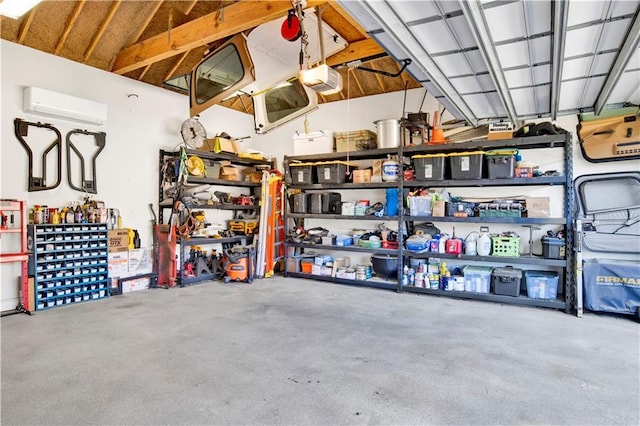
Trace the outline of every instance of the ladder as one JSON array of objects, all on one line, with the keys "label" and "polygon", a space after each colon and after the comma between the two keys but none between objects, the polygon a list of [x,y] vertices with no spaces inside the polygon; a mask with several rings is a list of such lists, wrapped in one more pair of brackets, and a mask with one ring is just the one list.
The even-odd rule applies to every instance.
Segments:
[{"label": "ladder", "polygon": [[283,213],[284,205],[283,201],[284,197],[283,175],[277,170],[263,172],[262,184],[260,222],[258,238],[257,257],[256,276],[260,278],[273,276],[276,264],[283,261],[284,257],[284,228]]}]

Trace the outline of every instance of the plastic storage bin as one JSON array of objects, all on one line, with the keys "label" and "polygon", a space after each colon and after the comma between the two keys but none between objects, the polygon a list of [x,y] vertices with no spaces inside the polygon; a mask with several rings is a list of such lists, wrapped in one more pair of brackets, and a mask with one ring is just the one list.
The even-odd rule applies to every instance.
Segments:
[{"label": "plastic storage bin", "polygon": [[308,213],[308,193],[300,193],[298,194],[294,194],[290,197],[292,197],[292,209],[293,213]]},{"label": "plastic storage bin", "polygon": [[515,174],[515,154],[517,154],[517,150],[497,150],[485,152],[485,156],[487,164],[488,177],[491,179],[513,178]]},{"label": "plastic storage bin", "polygon": [[353,163],[342,161],[331,161],[329,162],[320,162],[316,163],[316,174],[318,183],[343,183],[347,182],[349,176],[347,175],[358,166]]},{"label": "plastic storage bin", "polygon": [[463,268],[464,280],[464,291],[468,292],[485,293],[489,293],[491,281],[492,267],[478,266],[466,266]]},{"label": "plastic storage bin", "polygon": [[316,175],[314,172],[315,163],[289,163],[289,172],[292,184],[311,184],[316,183]]},{"label": "plastic storage bin", "polygon": [[415,180],[444,180],[447,175],[447,154],[437,153],[439,154],[425,154],[412,156],[412,160],[414,165],[415,176]]},{"label": "plastic storage bin", "polygon": [[565,240],[560,238],[555,237],[543,236],[542,239],[542,249],[543,257],[549,259],[565,259]]},{"label": "plastic storage bin", "polygon": [[408,197],[409,207],[409,212],[410,216],[431,216],[431,196],[414,196],[412,197]]},{"label": "plastic storage bin", "polygon": [[501,257],[519,257],[519,244],[520,238],[517,236],[506,237],[504,236],[492,236],[492,250],[491,255]]},{"label": "plastic storage bin", "polygon": [[498,267],[493,270],[492,275],[492,285],[494,294],[499,295],[504,295],[516,297],[520,295],[520,290],[523,272],[522,270],[508,266],[506,267]]},{"label": "plastic storage bin", "polygon": [[322,200],[323,194],[321,193],[309,193],[308,196],[309,213],[316,214],[321,214],[323,213],[322,208]]},{"label": "plastic storage bin", "polygon": [[484,151],[474,151],[472,152],[468,152],[452,153],[448,154],[452,179],[457,180],[479,179],[483,178]]},{"label": "plastic storage bin", "polygon": [[527,295],[529,298],[542,299],[549,299],[553,300],[557,298],[559,276],[556,272],[548,271],[525,271],[524,274],[527,291]]}]

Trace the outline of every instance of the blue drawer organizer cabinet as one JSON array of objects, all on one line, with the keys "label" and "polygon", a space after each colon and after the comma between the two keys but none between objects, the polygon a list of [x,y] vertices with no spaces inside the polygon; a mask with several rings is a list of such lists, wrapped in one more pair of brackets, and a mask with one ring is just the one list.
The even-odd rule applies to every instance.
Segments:
[{"label": "blue drawer organizer cabinet", "polygon": [[[349,279],[305,273],[292,268],[293,264],[286,261],[285,276],[359,286],[373,287],[405,292],[549,308],[563,310],[568,313],[575,312],[576,286],[573,259],[573,224],[572,219],[574,194],[573,185],[572,134],[561,134],[487,141],[479,140],[441,145],[422,145],[361,151],[298,156],[285,156],[284,163],[285,173],[289,172],[288,181],[288,190],[317,191],[397,188],[399,194],[403,194],[405,190],[423,187],[438,188],[476,188],[479,195],[491,196],[493,187],[516,187],[524,192],[526,188],[558,186],[563,188],[562,206],[563,213],[561,217],[530,218],[526,217],[458,217],[408,216],[402,208],[392,216],[348,216],[337,214],[321,214],[290,212],[285,215],[289,233],[294,230],[290,222],[294,222],[296,229],[311,219],[320,220],[323,227],[331,228],[331,221],[343,219],[396,222],[400,234],[411,228],[417,222],[431,222],[450,226],[463,223],[490,224],[509,224],[519,226],[563,226],[566,234],[566,253],[564,258],[555,259],[527,256],[475,256],[417,252],[405,249],[401,243],[397,249],[372,249],[353,246],[343,247],[332,245],[286,241],[287,256],[304,256],[305,249],[378,253],[398,256],[398,276],[401,276],[403,265],[415,261],[427,262],[431,259],[477,264],[509,265],[520,266],[524,269],[555,269],[557,276],[553,282],[558,282],[557,292],[544,293],[545,298],[539,298],[539,291],[529,295],[525,288],[513,295],[505,295],[494,292],[462,291],[449,291],[436,288],[415,287],[402,285],[402,280],[360,279]],[[533,149],[543,149],[563,164],[563,171],[560,175],[491,179],[478,176],[453,179],[443,176],[427,180],[419,176],[420,180],[373,183],[334,183],[292,182],[288,165],[303,162],[385,159],[389,155],[395,155],[408,165],[412,157],[436,157],[444,155],[456,155],[496,149],[516,149],[522,151]],[[398,240],[402,241],[405,236],[399,235]]]},{"label": "blue drawer organizer cabinet", "polygon": [[34,277],[34,286],[36,310],[44,310],[49,308],[108,297],[108,232],[106,224],[76,223],[78,224],[50,224],[28,225],[27,247],[30,253],[29,260],[29,275]]}]

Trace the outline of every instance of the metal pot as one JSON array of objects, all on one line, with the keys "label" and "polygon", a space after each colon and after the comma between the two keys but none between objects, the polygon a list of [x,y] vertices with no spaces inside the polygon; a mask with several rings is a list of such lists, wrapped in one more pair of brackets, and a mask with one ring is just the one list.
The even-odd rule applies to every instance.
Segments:
[{"label": "metal pot", "polygon": [[386,254],[381,254],[377,253],[372,255],[370,260],[373,266],[373,269],[376,274],[383,277],[388,280],[391,278],[397,277],[398,260],[397,256]]},{"label": "metal pot", "polygon": [[377,128],[377,144],[378,148],[394,148],[400,146],[400,139],[401,135],[400,130],[400,120],[396,119],[384,119],[382,120],[378,120],[374,122]]}]

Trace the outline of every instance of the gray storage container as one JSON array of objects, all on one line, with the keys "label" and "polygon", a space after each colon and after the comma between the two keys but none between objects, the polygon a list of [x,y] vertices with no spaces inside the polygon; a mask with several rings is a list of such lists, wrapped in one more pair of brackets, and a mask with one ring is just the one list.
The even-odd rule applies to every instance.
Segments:
[{"label": "gray storage container", "polygon": [[516,297],[520,295],[520,290],[523,273],[521,269],[514,268],[510,266],[505,267],[496,267],[492,272],[492,285],[494,294],[499,295],[504,295]]},{"label": "gray storage container", "polygon": [[323,194],[321,193],[312,193],[308,194],[309,213],[315,214],[319,214],[323,213],[322,208],[322,202]]},{"label": "gray storage container", "polygon": [[329,214],[341,214],[341,194],[334,192],[328,192],[322,194],[322,213]]},{"label": "gray storage container", "polygon": [[308,198],[306,193],[301,193],[297,194],[292,194],[292,213],[308,213],[308,208],[307,201],[308,203]]}]

